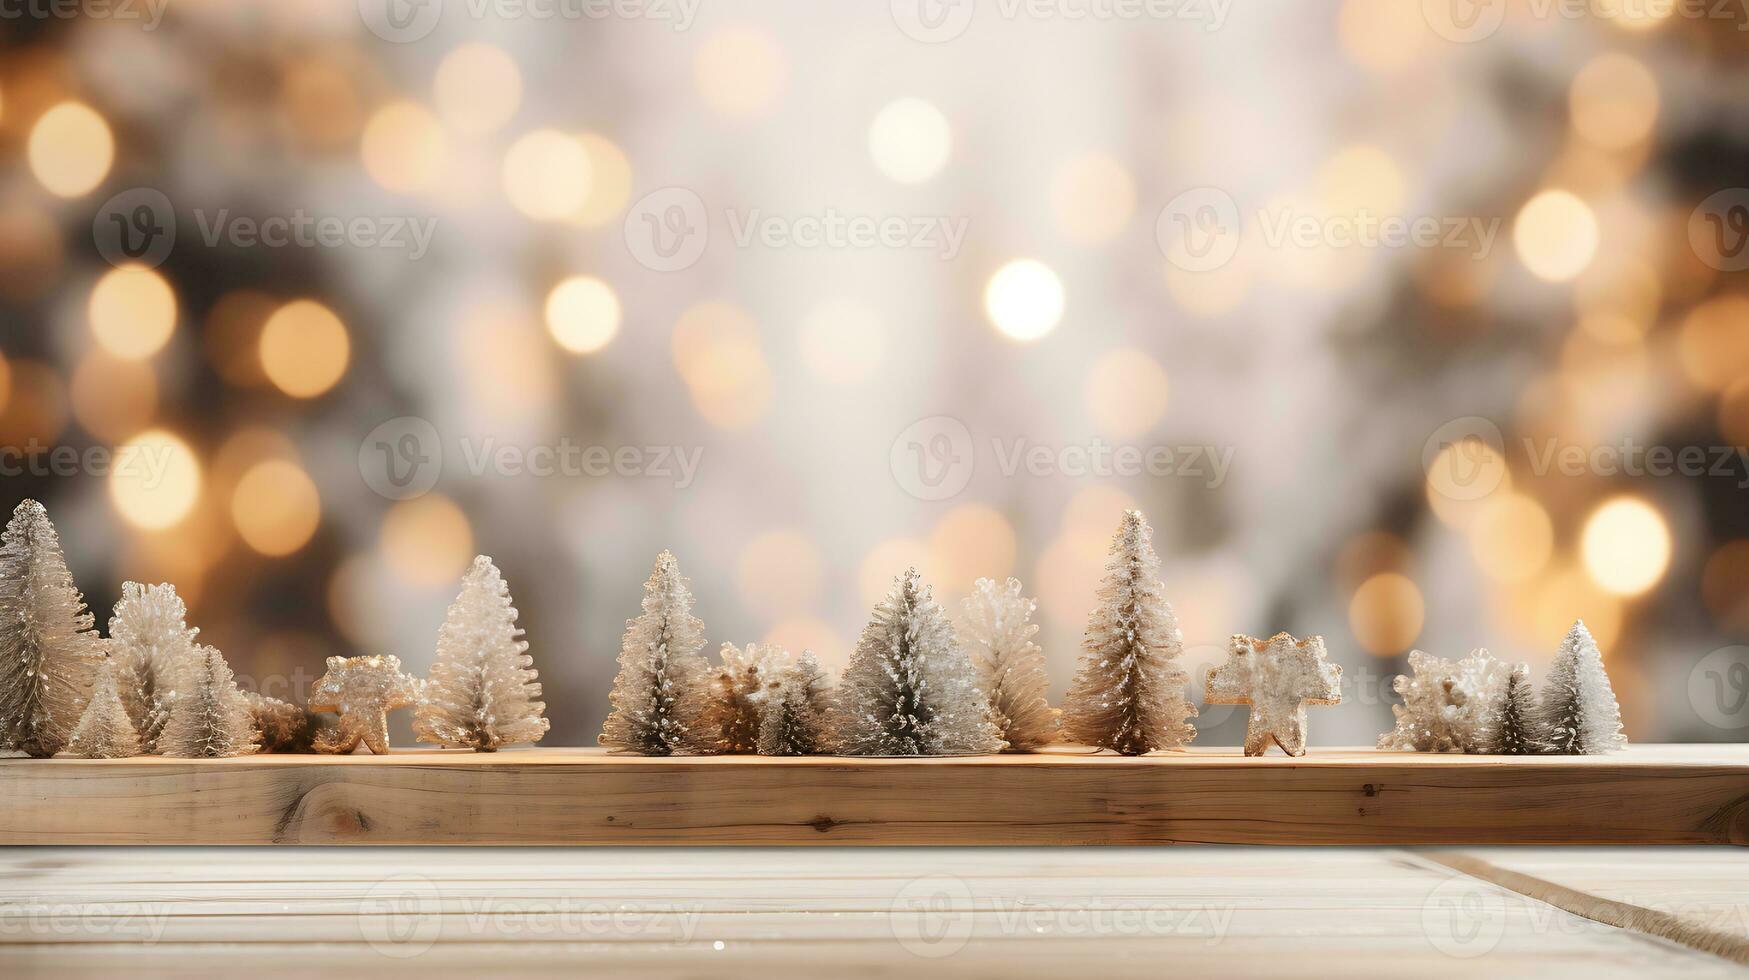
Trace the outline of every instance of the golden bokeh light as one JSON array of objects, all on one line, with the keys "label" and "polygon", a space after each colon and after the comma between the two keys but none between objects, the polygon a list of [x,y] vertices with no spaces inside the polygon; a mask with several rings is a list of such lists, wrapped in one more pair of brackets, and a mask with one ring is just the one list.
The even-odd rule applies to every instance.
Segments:
[{"label": "golden bokeh light", "polygon": [[1506,459],[1502,452],[1480,438],[1466,438],[1449,443],[1437,454],[1427,470],[1425,491],[1430,508],[1443,523],[1456,528],[1466,528],[1485,506],[1488,497],[1508,491],[1512,482]]},{"label": "golden bokeh light", "polygon": [[1715,623],[1724,629],[1739,630],[1749,629],[1749,540],[1737,539],[1726,543],[1717,548],[1709,558],[1702,573],[1701,592],[1704,604]]},{"label": "golden bokeh light", "polygon": [[614,220],[624,209],[630,198],[633,184],[633,171],[629,159],[621,148],[611,140],[597,133],[583,133],[578,138],[586,153],[591,176],[587,197],[573,218],[579,224],[585,227],[600,227]]},{"label": "golden bokeh light", "polygon": [[0,295],[22,305],[39,298],[60,282],[65,250],[59,226],[49,214],[25,198],[35,195],[14,195],[9,199],[0,201]]},{"label": "golden bokeh light", "polygon": [[296,300],[282,306],[271,315],[263,326],[258,344],[260,363],[267,378],[284,393],[299,398],[313,398],[329,390],[344,374],[350,358],[350,341],[345,326],[330,309],[312,300]]},{"label": "golden bokeh light", "polygon": [[87,307],[87,315],[95,339],[109,353],[122,359],[137,360],[152,356],[164,347],[173,333],[177,316],[177,299],[170,285],[157,271],[135,264],[127,264],[112,269],[99,278],[92,290]]},{"label": "golden bokeh light", "polygon": [[910,538],[894,538],[879,543],[866,554],[858,569],[858,590],[861,608],[870,608],[887,595],[896,577],[910,567],[916,567],[923,576],[927,585],[933,582],[932,570],[928,564],[928,549],[924,542]]},{"label": "golden bokeh light", "polygon": [[150,424],[158,407],[158,384],[153,368],[148,362],[118,359],[101,351],[94,351],[80,359],[73,373],[70,386],[73,415],[82,428],[98,439],[112,443],[121,441]]},{"label": "golden bokeh light", "polygon": [[1058,536],[1039,555],[1029,587],[1036,589],[1036,596],[1042,610],[1058,622],[1079,628],[1096,604],[1096,592],[1105,571],[1105,557],[1103,545],[1089,546],[1089,540],[1070,536],[1066,533]]},{"label": "golden bokeh light", "polygon": [[1168,378],[1163,368],[1147,353],[1131,348],[1109,351],[1097,360],[1088,373],[1084,387],[1084,398],[1089,419],[1100,434],[1113,439],[1132,439],[1147,433],[1165,416],[1168,403]]},{"label": "golden bokeh light", "polygon": [[1622,149],[1640,142],[1650,134],[1657,120],[1660,99],[1658,83],[1650,71],[1639,61],[1625,54],[1610,52],[1598,56],[1583,67],[1575,76],[1570,87],[1569,102],[1572,124],[1578,135],[1592,144],[1608,149]]},{"label": "golden bokeh light", "polygon": [[535,220],[558,221],[579,213],[590,193],[592,171],[588,152],[579,138],[549,129],[538,129],[523,135],[505,153],[500,183],[506,196],[517,210]]},{"label": "golden bokeh light", "polygon": [[673,331],[672,350],[675,363],[691,394],[695,408],[710,425],[727,430],[744,430],[762,419],[770,408],[774,387],[769,366],[761,349],[758,324],[742,309],[719,301],[708,301],[689,308],[677,321]]},{"label": "golden bokeh light", "polygon": [[366,172],[384,189],[401,194],[417,194],[434,188],[442,176],[448,152],[447,142],[440,119],[429,110],[413,102],[399,101],[381,107],[366,122],[361,138],[361,156]]},{"label": "golden bokeh light", "polygon": [[395,503],[384,517],[380,537],[380,548],[385,565],[402,581],[422,588],[451,585],[461,574],[474,554],[472,528],[460,507],[443,495],[431,493],[420,497]]},{"label": "golden bokeh light", "polygon": [[1335,564],[1337,582],[1340,588],[1351,591],[1375,575],[1385,572],[1403,572],[1409,567],[1412,557],[1411,549],[1401,537],[1390,532],[1374,530],[1357,534],[1346,543],[1338,554]]},{"label": "golden bokeh light", "polygon": [[867,137],[869,151],[877,169],[888,178],[902,184],[922,183],[937,175],[947,163],[952,149],[951,127],[946,117],[932,104],[922,99],[908,97],[893,101],[877,112],[870,124]]},{"label": "golden bokeh light", "polygon": [[1418,3],[1399,0],[1344,0],[1338,15],[1338,33],[1344,53],[1360,66],[1382,74],[1398,72],[1414,64],[1423,57],[1423,46],[1432,35]]},{"label": "golden bokeh light", "polygon": [[301,141],[310,146],[325,150],[345,147],[358,137],[364,122],[363,109],[356,84],[347,70],[333,61],[322,58],[302,58],[288,64],[281,82],[280,95],[281,108],[291,129]]},{"label": "golden bokeh light", "polygon": [[299,458],[298,450],[290,438],[278,430],[258,425],[246,425],[232,432],[213,453],[210,465],[211,483],[216,487],[235,487],[244,474],[263,462],[276,459],[297,462]]},{"label": "golden bokeh light", "polygon": [[805,316],[798,332],[798,344],[803,363],[820,380],[833,384],[852,384],[865,380],[879,371],[885,357],[886,345],[885,332],[879,316],[863,305],[836,299],[816,307]]},{"label": "golden bokeh light", "polygon": [[1580,318],[1579,325],[1584,332],[1600,342],[1608,344],[1630,344],[1643,339],[1656,321],[1663,298],[1663,284],[1656,271],[1644,262],[1628,260],[1611,264],[1608,269],[1596,264],[1574,283],[1574,306]]},{"label": "golden bokeh light", "polygon": [[522,76],[514,60],[501,49],[488,43],[476,42],[461,45],[447,53],[436,69],[433,84],[434,103],[443,120],[457,132],[469,137],[485,136],[503,126],[515,115],[522,98]]},{"label": "golden bokeh light", "polygon": [[568,351],[579,354],[593,353],[605,347],[618,333],[621,314],[619,301],[611,287],[600,279],[586,276],[576,276],[561,281],[549,294],[544,308],[547,328],[559,345]]},{"label": "golden bokeh light", "polygon": [[311,539],[319,523],[320,499],[316,486],[299,465],[286,459],[270,459],[252,466],[238,481],[230,502],[232,517],[239,535],[250,548],[263,555],[277,557],[295,553]]},{"label": "golden bokeh light", "polygon": [[821,558],[810,539],[799,531],[785,528],[766,531],[753,538],[741,552],[736,570],[736,582],[743,601],[760,616],[777,617],[809,611],[817,600],[823,585]]},{"label": "golden bokeh light", "polygon": [[1507,492],[1492,495],[1483,502],[1468,529],[1471,552],[1480,568],[1494,580],[1509,584],[1522,582],[1539,572],[1547,565],[1553,551],[1553,526],[1547,511],[1533,498],[1519,493]]},{"label": "golden bokeh light", "polygon": [[1013,260],[1002,266],[989,280],[984,296],[985,311],[991,322],[1003,335],[1020,342],[1036,341],[1055,329],[1062,317],[1065,305],[1064,287],[1055,272],[1037,259],[1023,258]]},{"label": "golden bokeh light", "polygon": [[1568,282],[1585,271],[1595,257],[1599,244],[1599,227],[1595,213],[1583,200],[1567,190],[1551,189],[1537,194],[1526,203],[1516,217],[1513,230],[1515,248],[1521,262],[1536,277],[1552,282]]},{"label": "golden bokeh light", "polygon": [[53,367],[40,361],[21,359],[10,362],[8,372],[8,390],[4,413],[0,413],[0,444],[22,447],[35,443],[47,445],[57,439],[66,426],[68,414],[68,391],[60,375]]},{"label": "golden bokeh light", "polygon": [[968,594],[977,578],[986,577],[1001,581],[1014,571],[1017,548],[1016,534],[1008,520],[994,508],[977,502],[957,505],[941,517],[932,531],[929,540],[929,565],[936,577],[937,599],[943,600]]},{"label": "golden bokeh light", "polygon": [[1079,489],[1065,505],[1060,529],[1061,535],[1083,549],[1096,555],[1103,554],[1119,527],[1124,513],[1138,506],[1133,497],[1116,486],[1096,483]]},{"label": "golden bokeh light", "polygon": [[1349,606],[1349,619],[1351,631],[1360,645],[1369,652],[1381,656],[1395,656],[1407,651],[1417,640],[1424,624],[1425,606],[1421,591],[1407,576],[1396,572],[1387,572],[1371,576],[1356,589]]},{"label": "golden bokeh light", "polygon": [[813,617],[797,617],[776,622],[766,633],[760,642],[776,645],[799,657],[804,651],[812,651],[824,670],[835,676],[848,662],[848,647],[845,639],[828,623]]},{"label": "golden bokeh light", "polygon": [[1549,651],[1549,657],[1576,619],[1583,620],[1607,659],[1620,634],[1623,614],[1620,600],[1597,586],[1580,568],[1563,565],[1506,590],[1505,599],[1512,616],[1510,622],[1522,644]]},{"label": "golden bokeh light", "polygon": [[220,297],[208,310],[202,339],[205,356],[216,372],[229,384],[244,387],[257,387],[267,383],[260,356],[259,339],[263,326],[280,305],[265,293],[245,289],[231,291]]},{"label": "golden bokeh light", "polygon": [[1649,590],[1663,578],[1671,560],[1672,542],[1668,526],[1658,511],[1644,500],[1630,496],[1621,496],[1602,503],[1587,520],[1582,534],[1581,551],[1585,568],[1591,579],[1608,592],[1624,596],[1639,595]]},{"label": "golden bokeh light", "polygon": [[1711,391],[1721,390],[1740,378],[1749,377],[1749,296],[1731,294],[1707,301],[1692,308],[1682,323],[1678,337],[1677,353],[1684,372],[1699,388]]},{"label": "golden bokeh light", "polygon": [[1393,158],[1380,147],[1359,144],[1346,147],[1335,154],[1320,168],[1317,178],[1319,201],[1328,213],[1345,216],[1357,216],[1363,213],[1375,219],[1398,213],[1404,208],[1407,194],[1406,178]]},{"label": "golden bokeh light", "polygon": [[1730,445],[1737,447],[1749,447],[1749,377],[1744,377],[1733,383],[1721,394],[1717,408],[1717,425],[1720,433]]},{"label": "golden bokeh light", "polygon": [[484,302],[467,312],[454,339],[453,358],[463,394],[472,411],[498,425],[527,425],[545,417],[552,411],[559,388],[557,367],[551,355],[550,335],[544,333],[537,318],[515,302]]},{"label": "golden bokeh light", "polygon": [[788,69],[782,50],[774,39],[762,31],[749,27],[734,27],[716,33],[701,44],[695,56],[694,71],[696,85],[706,104],[722,116],[733,119],[744,119],[763,115],[775,105],[787,81]]},{"label": "golden bokeh light", "polygon": [[114,140],[109,126],[95,110],[79,102],[62,102],[50,108],[39,117],[29,135],[27,154],[32,173],[43,187],[58,197],[71,198],[85,195],[101,184],[111,168],[115,152]]},{"label": "golden bokeh light", "polygon": [[1114,157],[1101,153],[1090,153],[1071,160],[1058,171],[1052,187],[1052,209],[1058,226],[1069,241],[1084,245],[1099,245],[1115,239],[1128,225],[1136,206],[1135,182],[1127,167]]},{"label": "golden bokeh light", "polygon": [[191,447],[177,435],[162,429],[151,429],[138,434],[117,448],[109,482],[110,498],[118,513],[132,525],[149,531],[174,526],[188,515],[198,499],[202,482],[200,465]]}]

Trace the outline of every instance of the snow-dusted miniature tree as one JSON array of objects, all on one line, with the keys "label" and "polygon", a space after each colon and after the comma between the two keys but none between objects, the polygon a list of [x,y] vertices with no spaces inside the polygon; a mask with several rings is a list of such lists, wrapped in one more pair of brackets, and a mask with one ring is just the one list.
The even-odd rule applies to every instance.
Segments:
[{"label": "snow-dusted miniature tree", "polygon": [[1509,667],[1480,648],[1461,660],[1452,661],[1414,649],[1408,657],[1413,675],[1400,675],[1393,680],[1393,689],[1404,701],[1392,707],[1396,727],[1378,737],[1377,748],[1429,752],[1480,752],[1480,730],[1497,703],[1509,676]]},{"label": "snow-dusted miniature tree", "polygon": [[177,681],[181,686],[171,706],[170,715],[158,739],[159,752],[166,756],[185,758],[215,758],[245,755],[257,752],[259,735],[248,702],[236,685],[232,671],[222,654],[213,646],[196,644],[192,668]]},{"label": "snow-dusted miniature tree", "polygon": [[1188,720],[1199,713],[1185,695],[1188,677],[1177,661],[1182,652],[1182,633],[1158,578],[1159,560],[1151,544],[1152,530],[1141,513],[1133,510],[1124,514],[1113,540],[1097,602],[1086,627],[1080,664],[1064,703],[1062,726],[1066,739],[1131,755],[1185,746],[1197,733]]},{"label": "snow-dusted miniature tree", "polygon": [[297,705],[255,692],[244,692],[244,697],[255,725],[260,734],[260,751],[275,753],[306,753],[311,751],[318,728],[316,716]]},{"label": "snow-dusted miniature tree", "polygon": [[991,716],[1007,746],[1007,751],[1030,752],[1057,740],[1059,719],[1047,700],[1048,681],[1044,655],[1032,639],[1040,627],[1029,621],[1037,602],[1023,595],[1021,583],[1012,577],[1000,584],[982,577],[962,604],[962,621],[957,631],[980,675],[980,683],[990,705]]},{"label": "snow-dusted miniature tree", "polygon": [[609,698],[612,708],[598,742],[613,749],[647,755],[667,755],[687,750],[708,698],[708,666],[699,653],[705,644],[703,624],[691,614],[693,599],[673,554],[663,551],[645,585],[640,616],[628,621],[619,658],[619,671]]},{"label": "snow-dusted miniature tree", "polygon": [[113,660],[105,660],[98,670],[90,699],[68,742],[66,752],[79,757],[104,759],[127,758],[141,754],[142,749],[140,737],[118,691],[116,666]]},{"label": "snow-dusted miniature tree", "polygon": [[707,702],[690,734],[690,749],[707,754],[752,754],[758,751],[762,713],[761,696],[767,685],[775,681],[790,659],[787,651],[775,646],[750,643],[741,649],[727,642],[721,648],[722,665],[711,677]]},{"label": "snow-dusted miniature tree", "polygon": [[178,678],[194,669],[194,643],[199,631],[186,625],[186,606],[171,584],[146,585],[129,581],[122,586],[122,597],[116,604],[109,624],[111,656],[117,661],[121,697],[140,734],[143,751],[153,754],[178,688]]},{"label": "snow-dusted miniature tree", "polygon": [[1498,755],[1525,755],[1541,753],[1544,740],[1537,727],[1536,706],[1527,664],[1518,664],[1511,669],[1505,684],[1496,696],[1496,701],[1486,714],[1486,719],[1478,734],[1477,752]]},{"label": "snow-dusted miniature tree", "polygon": [[102,653],[100,637],[92,630],[94,621],[72,579],[61,550],[57,533],[40,502],[27,499],[18,505],[0,538],[0,750],[19,750],[36,757],[49,757],[61,750],[82,716]]},{"label": "snow-dusted miniature tree", "polygon": [[831,696],[828,679],[812,651],[805,651],[800,658],[783,669],[775,679],[768,683],[758,699],[760,712],[757,754],[769,756],[788,756],[811,755],[825,751]]},{"label": "snow-dusted miniature tree", "polygon": [[1538,715],[1538,724],[1548,751],[1557,754],[1601,754],[1622,749],[1628,743],[1623,733],[1619,707],[1603,665],[1601,654],[1594,640],[1582,621],[1576,621],[1566,637],[1551,667],[1542,693]]},{"label": "snow-dusted miniature tree", "polygon": [[507,587],[491,558],[479,555],[466,575],[459,595],[449,608],[439,634],[435,660],[426,684],[424,699],[415,710],[414,729],[418,741],[490,752],[504,745],[538,742],[550,727],[540,697],[542,690]]},{"label": "snow-dusted miniature tree", "polygon": [[888,595],[877,606],[852,655],[836,699],[834,738],[836,751],[847,755],[914,756],[994,753],[1004,747],[969,657],[960,647],[947,617],[914,567],[897,577]]},{"label": "snow-dusted miniature tree", "polygon": [[374,754],[386,754],[390,750],[387,715],[394,710],[415,706],[421,701],[422,683],[402,672],[400,658],[391,655],[351,657],[327,657],[326,672],[312,691],[309,700],[309,710],[338,713],[338,721],[332,729],[324,727],[317,732],[312,746],[318,753],[350,754],[362,743]]}]

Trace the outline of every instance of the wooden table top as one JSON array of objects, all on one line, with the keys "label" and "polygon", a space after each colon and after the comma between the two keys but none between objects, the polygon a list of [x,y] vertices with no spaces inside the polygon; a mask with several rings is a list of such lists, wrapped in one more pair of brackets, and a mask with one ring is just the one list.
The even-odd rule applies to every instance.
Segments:
[{"label": "wooden table top", "polygon": [[1749,850],[1711,847],[1409,849],[1185,846],[1168,848],[112,848],[0,848],[0,976],[515,976],[563,972],[598,977],[731,976],[779,977],[1356,976],[1736,976],[1749,964]]}]

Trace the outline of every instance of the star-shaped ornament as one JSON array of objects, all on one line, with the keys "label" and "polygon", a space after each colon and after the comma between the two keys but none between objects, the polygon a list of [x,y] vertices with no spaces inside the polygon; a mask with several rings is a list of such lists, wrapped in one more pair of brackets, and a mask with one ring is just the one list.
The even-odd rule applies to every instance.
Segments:
[{"label": "star-shaped ornament", "polygon": [[352,753],[361,742],[377,755],[389,752],[387,716],[391,710],[416,705],[420,698],[419,681],[402,673],[399,658],[394,656],[347,657],[327,658],[327,672],[311,693],[307,710],[340,713],[337,728],[322,731],[317,737],[315,747],[318,752],[340,754]]},{"label": "star-shaped ornament", "polygon": [[1340,704],[1341,666],[1327,662],[1324,641],[1319,635],[1297,641],[1288,633],[1279,633],[1267,640],[1241,635],[1232,636],[1227,662],[1208,671],[1205,700],[1211,704],[1247,704],[1251,706],[1244,749],[1245,756],[1261,756],[1272,740],[1291,756],[1305,755],[1306,704]]}]

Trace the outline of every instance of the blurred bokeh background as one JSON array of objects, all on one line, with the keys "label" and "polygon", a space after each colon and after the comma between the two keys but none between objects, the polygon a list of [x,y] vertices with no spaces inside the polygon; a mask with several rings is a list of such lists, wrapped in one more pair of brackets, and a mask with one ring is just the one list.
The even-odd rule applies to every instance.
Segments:
[{"label": "blurred bokeh background", "polygon": [[[1124,507],[1148,513],[1193,665],[1212,663],[1230,633],[1322,633],[1346,674],[1348,704],[1315,712],[1315,744],[1368,743],[1389,724],[1389,682],[1413,646],[1455,658],[1475,647],[1545,666],[1572,619],[1583,616],[1604,649],[1633,739],[1737,740],[1749,725],[1749,586],[1749,382],[1749,190],[1749,21],[1740,5],[1363,0],[1296,4],[768,0],[576,2],[95,0],[0,21],[0,429],[7,503],[43,498],[101,625],[126,579],[174,582],[245,684],[302,700],[328,653],[394,653],[422,673],[461,572],[475,552],[493,555],[509,580],[546,686],[554,744],[591,744],[605,712],[621,631],[660,548],[679,555],[714,643],[768,639],[842,665],[872,603],[904,565],[917,563],[951,609],[977,576],[1018,576],[1035,596],[1056,695],[1066,688],[1109,538]],[[1199,742],[1238,742],[1244,712],[1213,708]],[[1391,221],[1436,232],[1407,242],[1359,240]]]}]

